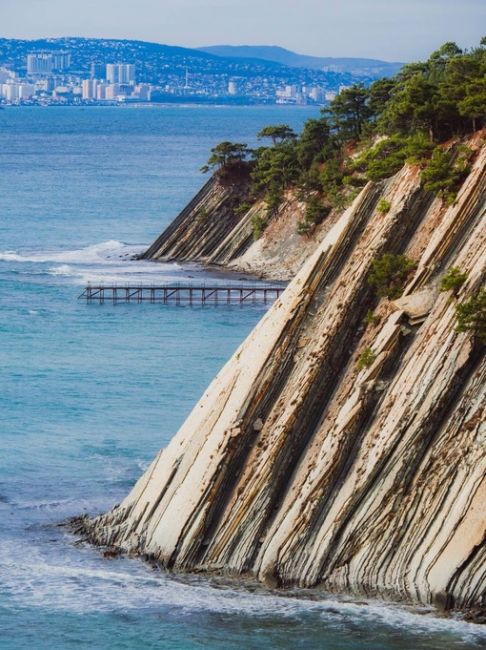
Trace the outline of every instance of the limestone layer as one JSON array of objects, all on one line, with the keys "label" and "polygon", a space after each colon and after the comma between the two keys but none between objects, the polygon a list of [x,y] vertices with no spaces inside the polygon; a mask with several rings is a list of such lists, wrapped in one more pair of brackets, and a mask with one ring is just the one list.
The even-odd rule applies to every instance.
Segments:
[{"label": "limestone layer", "polygon": [[[214,380],[168,447],[161,451],[124,501],[104,516],[83,522],[83,530],[93,542],[153,558],[167,568],[249,574],[271,585],[314,586],[457,608],[483,607],[486,582],[485,506],[486,502],[486,434],[484,418],[486,399],[486,367],[484,349],[470,333],[457,333],[455,307],[484,283],[486,256],[486,151],[483,147],[453,206],[447,207],[421,190],[418,169],[407,167],[387,182],[368,185],[330,230],[284,293]],[[386,252],[408,254],[418,263],[400,301],[375,300],[367,280],[373,260]],[[457,266],[469,276],[457,295],[437,291],[439,279],[450,266]],[[358,360],[364,349],[371,348],[374,360],[370,366],[359,370]],[[376,210],[381,197],[392,205],[387,215]],[[365,323],[371,305],[380,322]]]}]

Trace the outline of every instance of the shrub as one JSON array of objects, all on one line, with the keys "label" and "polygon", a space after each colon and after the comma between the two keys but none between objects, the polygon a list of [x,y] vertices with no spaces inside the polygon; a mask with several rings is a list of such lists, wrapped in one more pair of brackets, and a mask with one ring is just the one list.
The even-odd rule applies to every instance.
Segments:
[{"label": "shrub", "polygon": [[330,208],[322,204],[317,197],[313,196],[308,201],[306,207],[305,217],[305,221],[313,225],[319,225],[330,212]]},{"label": "shrub", "polygon": [[341,188],[345,174],[343,170],[343,162],[339,155],[336,153],[327,160],[320,171],[319,175],[319,179],[323,193],[326,194],[331,190],[337,187]]},{"label": "shrub", "polygon": [[253,215],[251,220],[252,228],[252,232],[254,241],[258,240],[262,235],[264,231],[268,224],[267,219],[259,214]]},{"label": "shrub", "polygon": [[393,136],[380,141],[372,147],[364,151],[354,163],[354,169],[358,170],[363,172],[368,180],[377,181],[390,177],[400,170],[404,163],[406,158],[406,154],[403,150],[403,139],[399,136]]},{"label": "shrub", "polygon": [[430,151],[432,147],[425,134],[418,132],[407,137],[396,134],[386,138],[364,151],[354,163],[354,168],[364,173],[369,180],[376,181],[385,179],[395,174],[401,169],[405,162],[415,163],[421,162],[430,155]]},{"label": "shrub", "polygon": [[382,214],[384,214],[388,213],[391,208],[391,203],[385,199],[382,198],[378,203],[377,208],[378,212]]},{"label": "shrub", "polygon": [[246,203],[241,203],[241,204],[235,207],[234,210],[234,214],[237,216],[243,216],[251,209],[251,205],[250,205]]},{"label": "shrub", "polygon": [[455,294],[458,290],[464,283],[467,279],[468,276],[467,273],[463,272],[457,267],[451,267],[444,275],[441,280],[440,287],[440,291],[444,292],[452,290]]},{"label": "shrub", "polygon": [[373,312],[372,310],[368,310],[367,314],[366,315],[366,320],[367,324],[372,325],[377,325],[380,321],[380,317]]},{"label": "shrub", "polygon": [[366,180],[359,176],[354,176],[350,174],[343,176],[342,183],[346,186],[360,189],[363,188],[366,183]]},{"label": "shrub", "polygon": [[278,188],[271,188],[265,196],[266,210],[266,221],[268,222],[277,212],[283,200],[284,196],[283,191]]},{"label": "shrub", "polygon": [[376,355],[370,347],[366,347],[361,354],[358,360],[357,366],[359,370],[370,367],[376,359]]},{"label": "shrub", "polygon": [[[349,202],[349,196],[344,192],[342,187],[335,186],[329,188],[327,193],[327,197],[332,207],[338,210],[342,210],[348,206]],[[354,199],[355,195],[352,195]]]},{"label": "shrub", "polygon": [[405,142],[405,147],[406,161],[411,164],[416,164],[423,165],[426,160],[430,157],[430,154],[434,146],[431,142],[429,137],[424,131],[418,131],[407,138]]},{"label": "shrub", "polygon": [[302,236],[308,234],[309,232],[313,227],[313,225],[305,220],[300,220],[302,221],[298,221],[296,230],[297,234]]},{"label": "shrub", "polygon": [[329,206],[324,206],[320,200],[315,196],[310,196],[307,201],[304,219],[298,222],[297,227],[297,234],[304,235],[313,229],[316,225],[320,224],[329,213],[331,209]]},{"label": "shrub", "polygon": [[468,301],[456,306],[457,324],[456,328],[458,332],[472,332],[482,344],[486,345],[486,289],[483,288],[469,299]]},{"label": "shrub", "polygon": [[454,201],[456,194],[469,170],[469,160],[471,153],[467,148],[460,147],[456,156],[451,152],[446,152],[440,147],[436,147],[433,152],[430,161],[420,175],[426,191],[430,191],[450,203]]},{"label": "shrub", "polygon": [[377,296],[382,297],[387,297],[391,299],[397,299],[402,295],[405,283],[410,274],[416,267],[416,263],[404,255],[396,255],[387,253],[372,262],[372,270],[368,279],[369,284],[375,288]]}]

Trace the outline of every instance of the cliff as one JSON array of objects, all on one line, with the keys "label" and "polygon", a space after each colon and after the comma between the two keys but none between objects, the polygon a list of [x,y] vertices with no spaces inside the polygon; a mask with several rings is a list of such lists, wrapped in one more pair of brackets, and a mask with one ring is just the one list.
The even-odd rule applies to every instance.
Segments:
[{"label": "cliff", "polygon": [[[468,299],[484,282],[486,259],[486,147],[481,148],[454,204],[448,207],[421,189],[419,169],[407,166],[387,181],[369,183],[346,211],[335,221],[284,293],[216,377],[168,447],[161,451],[124,501],[104,516],[82,520],[77,527],[93,542],[152,558],[167,568],[251,575],[271,586],[312,586],[461,609],[484,607],[486,577],[485,497],[486,439],[484,412],[486,401],[486,368],[484,348],[471,333],[458,333],[455,305]],[[400,299],[377,299],[368,281],[373,261],[385,253],[405,254],[417,262]],[[440,279],[451,265],[468,274],[456,295],[438,290]],[[216,248],[208,252],[201,241],[200,254],[214,260]],[[376,208],[382,198],[391,206],[386,214]],[[366,351],[371,352],[367,365],[359,363]],[[234,227],[245,232],[245,216]],[[376,317],[365,320],[371,306]],[[158,249],[167,252],[167,237]],[[215,193],[211,184],[203,192]]]},{"label": "cliff", "polygon": [[305,206],[297,199],[292,191],[288,191],[277,212],[259,239],[255,241],[253,235],[253,224],[256,217],[265,213],[266,207],[263,201],[255,201],[249,198],[249,180],[245,178],[231,182],[223,181],[215,174],[171,224],[143,254],[142,259],[165,261],[195,262],[210,266],[220,266],[230,270],[259,275],[270,279],[287,280],[293,278],[305,259],[314,251],[325,233],[331,228],[338,215],[332,214],[308,236],[303,237],[297,234],[297,224],[303,217]]}]

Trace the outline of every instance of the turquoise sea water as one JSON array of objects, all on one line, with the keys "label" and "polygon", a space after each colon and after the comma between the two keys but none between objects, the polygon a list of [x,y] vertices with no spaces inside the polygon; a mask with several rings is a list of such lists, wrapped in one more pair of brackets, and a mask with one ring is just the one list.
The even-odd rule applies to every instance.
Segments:
[{"label": "turquoise sea water", "polygon": [[0,649],[172,649],[322,648],[327,650],[462,649],[486,647],[486,632],[465,622],[446,620],[375,602],[365,604],[333,597],[314,600],[163,574],[134,559],[103,560],[97,550],[80,544],[59,524],[72,515],[105,511],[125,495],[160,447],[167,444],[213,376],[263,314],[263,306],[200,308],[153,305],[88,305],[76,299],[86,281],[145,282],[207,278],[199,269],[132,261],[128,257],[152,241],[203,182],[198,172],[210,147],[225,138],[251,142],[255,132],[265,124],[286,122],[297,128],[315,111],[280,108],[159,107],[155,108],[23,109],[0,110]]}]

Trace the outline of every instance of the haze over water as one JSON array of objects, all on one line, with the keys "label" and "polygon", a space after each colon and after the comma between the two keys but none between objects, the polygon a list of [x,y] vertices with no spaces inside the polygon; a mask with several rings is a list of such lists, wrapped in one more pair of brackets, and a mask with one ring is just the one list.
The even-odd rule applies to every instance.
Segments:
[{"label": "haze over water", "polygon": [[11,109],[0,112],[0,386],[0,650],[85,648],[172,649],[322,648],[335,650],[472,649],[486,646],[486,632],[470,624],[420,615],[399,607],[332,597],[314,600],[227,585],[216,585],[202,578],[182,578],[161,573],[137,560],[102,558],[98,550],[82,545],[57,525],[71,515],[104,511],[122,499],[161,446],[167,444],[214,375],[265,312],[259,305],[196,308],[155,305],[87,305],[76,300],[87,280],[123,283],[196,279],[203,282],[207,274],[196,269],[128,260],[156,237],[203,182],[199,172],[211,146],[224,139],[254,143],[254,135],[263,125],[283,122],[297,128],[317,110],[273,107],[245,108],[158,107],[154,108],[99,108]]}]

